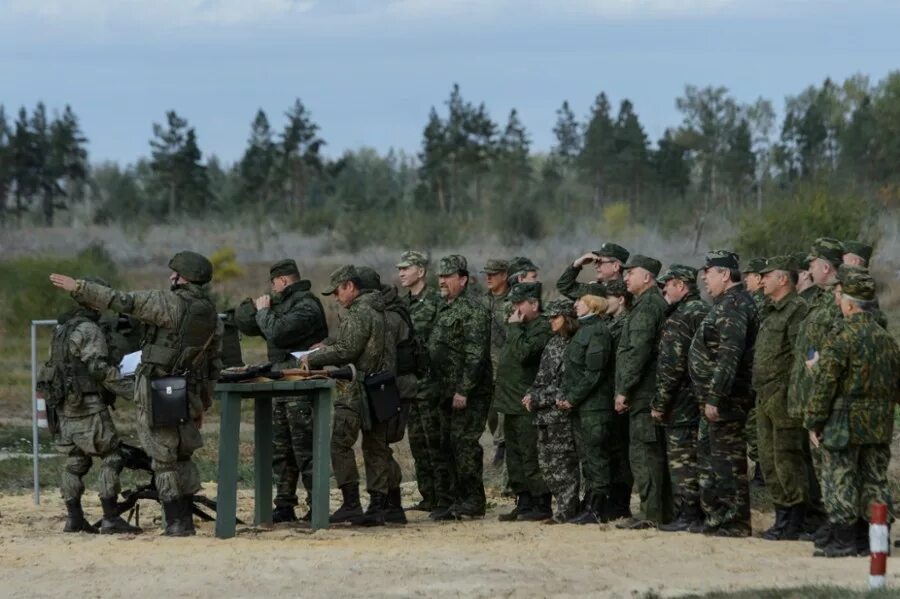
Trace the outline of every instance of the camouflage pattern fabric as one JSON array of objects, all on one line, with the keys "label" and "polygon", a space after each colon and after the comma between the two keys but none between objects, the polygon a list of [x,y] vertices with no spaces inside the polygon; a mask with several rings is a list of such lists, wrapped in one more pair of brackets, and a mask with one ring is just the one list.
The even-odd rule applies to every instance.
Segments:
[{"label": "camouflage pattern fabric", "polygon": [[605,284],[596,281],[585,283],[581,283],[577,281],[582,268],[569,264],[559,278],[556,285],[560,294],[573,300],[577,300],[584,295],[596,295],[601,297],[605,297]]},{"label": "camouflage pattern fabric", "polygon": [[298,500],[296,492],[298,481],[302,478],[303,486],[307,492],[307,502],[311,496],[312,486],[312,459],[313,455],[312,424],[312,402],[307,398],[303,397],[277,398],[273,407],[273,455],[272,466],[276,481],[276,495],[273,502],[276,507],[286,507],[298,505]]},{"label": "camouflage pattern fabric", "polygon": [[751,531],[749,489],[747,473],[745,421],[741,420],[732,420],[712,422],[702,418],[700,425],[697,450],[699,470],[699,482],[701,505],[706,516],[706,524],[710,527],[740,528],[748,533]]},{"label": "camouflage pattern fabric", "polygon": [[788,414],[795,418],[803,418],[814,389],[813,373],[805,366],[809,351],[821,351],[842,318],[841,312],[835,301],[832,284],[826,289],[821,289],[813,300],[808,302],[809,310],[798,330],[791,373],[790,388],[793,392],[788,395]]},{"label": "camouflage pattern fabric", "polygon": [[63,499],[67,501],[79,499],[84,492],[83,476],[87,474],[91,467],[93,457],[99,457],[101,461],[98,479],[98,493],[101,499],[116,498],[121,490],[119,476],[124,466],[123,459],[117,451],[120,441],[108,409],[104,408],[102,411],[80,417],[60,416],[60,432],[56,443],[58,451],[67,457],[61,476],[60,490]]},{"label": "camouflage pattern fabric", "polygon": [[890,505],[892,500],[887,475],[891,452],[889,443],[850,445],[845,450],[833,451],[823,448],[823,464],[821,480],[823,499],[830,523],[834,526],[848,526],[853,524],[859,519],[866,521],[870,520],[869,506],[874,502]]},{"label": "camouflage pattern fabric", "polygon": [[[634,478],[631,470],[629,452],[630,440],[629,436],[630,416],[627,412],[622,414],[613,412],[611,424],[611,438],[609,446],[611,493],[620,495],[624,498],[630,496],[634,483]],[[604,321],[608,326],[613,343],[613,353],[617,351],[622,329],[627,312],[623,312],[611,318],[605,317]]]},{"label": "camouflage pattern fabric", "polygon": [[673,502],[676,514],[687,514],[700,512],[700,493],[699,488],[700,470],[697,449],[698,451],[699,422],[693,426],[667,426],[665,430],[669,473],[673,492]]}]

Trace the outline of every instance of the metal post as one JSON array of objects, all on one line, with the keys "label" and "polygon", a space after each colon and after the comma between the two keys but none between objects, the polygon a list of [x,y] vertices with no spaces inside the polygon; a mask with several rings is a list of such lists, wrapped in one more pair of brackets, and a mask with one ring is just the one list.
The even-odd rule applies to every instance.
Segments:
[{"label": "metal post", "polygon": [[34,497],[33,500],[35,505],[40,505],[39,472],[39,438],[37,418],[37,406],[36,383],[37,374],[36,370],[37,354],[37,347],[36,322],[32,321],[31,326],[31,384],[32,406],[33,460],[33,480],[34,488],[33,493]]}]

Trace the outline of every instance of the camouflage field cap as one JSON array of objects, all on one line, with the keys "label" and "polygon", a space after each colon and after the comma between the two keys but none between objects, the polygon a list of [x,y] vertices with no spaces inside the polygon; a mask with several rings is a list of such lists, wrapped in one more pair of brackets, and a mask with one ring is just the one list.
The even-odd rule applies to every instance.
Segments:
[{"label": "camouflage field cap", "polygon": [[767,259],[763,258],[754,258],[749,260],[746,266],[741,270],[745,274],[761,274],[763,269],[767,266]]},{"label": "camouflage field cap", "polygon": [[549,317],[562,316],[576,317],[576,313],[574,303],[567,298],[558,298],[547,303],[543,312]]},{"label": "camouflage field cap", "polygon": [[717,267],[735,269],[739,269],[739,255],[728,250],[712,250],[706,254],[704,270],[713,267]]},{"label": "camouflage field cap", "polygon": [[445,276],[457,274],[468,274],[468,266],[466,258],[464,256],[456,254],[451,254],[440,259],[438,266],[438,276]]},{"label": "camouflage field cap", "polygon": [[426,269],[429,261],[426,255],[417,251],[409,250],[402,253],[399,261],[396,265],[397,268],[405,268],[413,266],[418,266]]},{"label": "camouflage field cap", "polygon": [[772,257],[766,260],[763,268],[759,270],[759,274],[763,274],[775,271],[783,271],[787,272],[799,270],[799,264],[794,254],[786,254]]},{"label": "camouflage field cap", "polygon": [[696,282],[698,272],[696,268],[689,266],[677,264],[671,264],[664,274],[656,279],[660,284],[664,284],[668,281],[674,279],[680,280],[688,283],[692,283]]},{"label": "camouflage field cap", "polygon": [[623,247],[614,243],[603,243],[598,250],[591,252],[602,257],[608,257],[617,259],[624,264],[629,260],[630,252]]},{"label": "camouflage field cap", "polygon": [[183,251],[174,255],[168,264],[169,268],[185,279],[193,283],[200,284],[205,284],[212,280],[213,268],[212,263],[205,257],[198,253],[190,251]]},{"label": "camouflage field cap", "polygon": [[362,289],[376,290],[380,290],[382,286],[380,275],[373,268],[366,266],[361,266],[356,268],[359,278],[360,284]]},{"label": "camouflage field cap", "polygon": [[509,263],[507,260],[499,259],[488,259],[485,265],[481,272],[487,274],[496,274],[509,272]]},{"label": "camouflage field cap", "polygon": [[860,257],[867,265],[870,260],[873,253],[873,247],[858,241],[850,240],[843,243],[845,254],[853,254]]},{"label": "camouflage field cap", "polygon": [[507,299],[510,303],[514,304],[530,300],[540,300],[542,287],[541,282],[526,282],[515,285],[509,292]]},{"label": "camouflage field cap", "polygon": [[653,258],[639,254],[630,256],[628,262],[622,267],[626,270],[634,268],[642,268],[650,272],[653,277],[657,277],[661,270],[661,262]]},{"label": "camouflage field cap", "polygon": [[322,295],[332,295],[340,285],[349,281],[355,281],[361,284],[359,272],[354,265],[350,264],[351,265],[345,265],[335,270],[330,276],[330,282],[328,287],[322,293]]},{"label": "camouflage field cap", "polygon": [[270,279],[281,276],[289,276],[293,275],[299,277],[300,275],[299,269],[296,263],[293,259],[284,259],[273,264],[270,268]]},{"label": "camouflage field cap", "polygon": [[841,264],[843,259],[843,254],[845,253],[843,244],[838,239],[823,237],[817,239],[813,244],[810,253],[811,259],[820,258],[828,261],[835,265]]},{"label": "camouflage field cap", "polygon": [[876,288],[874,279],[865,268],[856,266],[843,265],[839,268],[838,275],[838,280],[841,285],[841,291],[843,295],[849,296],[854,299],[865,301],[873,301],[876,297]]},{"label": "camouflage field cap", "polygon": [[804,271],[809,269],[811,261],[808,252],[796,252],[792,254],[798,270],[802,270]]},{"label": "camouflage field cap", "polygon": [[624,280],[620,279],[615,279],[613,280],[607,281],[603,284],[605,293],[605,295],[610,296],[623,297],[627,295],[628,293]]},{"label": "camouflage field cap", "polygon": [[507,271],[510,275],[527,272],[538,271],[539,269],[528,257],[514,257],[509,261]]}]

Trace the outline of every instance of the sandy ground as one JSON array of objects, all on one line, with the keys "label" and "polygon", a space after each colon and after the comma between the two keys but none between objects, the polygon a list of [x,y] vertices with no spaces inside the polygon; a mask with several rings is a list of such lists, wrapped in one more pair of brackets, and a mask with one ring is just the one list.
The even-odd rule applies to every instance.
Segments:
[{"label": "sandy ground", "polygon": [[[337,528],[314,532],[302,527],[280,525],[272,531],[240,526],[236,539],[215,540],[211,523],[198,524],[198,537],[182,539],[162,538],[155,529],[134,537],[61,534],[64,508],[57,494],[47,493],[39,510],[28,495],[1,496],[0,506],[0,595],[8,597],[143,597],[150,596],[202,598],[280,596],[386,597],[391,596],[449,597],[565,597],[569,596],[632,597],[651,590],[665,597],[704,590],[835,584],[863,589],[867,585],[868,559],[812,559],[810,543],[706,538],[698,534],[620,531],[609,525],[584,526],[497,522],[496,514],[508,508],[508,500],[495,498],[485,520],[456,523],[432,523],[423,512],[409,512],[409,525],[373,529]],[[238,517],[252,522],[252,493],[240,492]],[[155,504],[145,503],[141,524],[148,528],[159,511]],[[84,502],[90,517],[100,517],[95,495],[87,495]],[[754,528],[770,525],[770,517],[754,513]],[[406,504],[418,499],[412,484],[404,489]],[[896,586],[900,579],[889,567],[889,586]],[[205,494],[215,497],[215,485],[206,485]],[[336,507],[339,495],[332,494],[332,502]]]}]

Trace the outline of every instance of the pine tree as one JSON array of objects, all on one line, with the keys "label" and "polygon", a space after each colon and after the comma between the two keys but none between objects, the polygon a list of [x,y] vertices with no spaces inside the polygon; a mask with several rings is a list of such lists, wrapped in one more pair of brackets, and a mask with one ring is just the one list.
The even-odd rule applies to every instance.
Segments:
[{"label": "pine tree", "polygon": [[167,127],[154,123],[153,128],[155,138],[150,141],[152,153],[149,165],[156,181],[163,188],[166,198],[166,212],[171,219],[184,212],[202,213],[206,208],[209,198],[209,188],[205,168],[201,162],[202,154],[197,144],[195,130],[188,127],[187,121],[176,114],[175,110],[166,113]]},{"label": "pine tree", "polygon": [[563,164],[571,164],[577,157],[581,151],[582,143],[581,131],[574,114],[569,105],[568,101],[564,101],[560,109],[557,110],[557,120],[553,130],[556,142],[551,151]]},{"label": "pine tree", "polygon": [[615,157],[616,153],[614,124],[610,115],[610,106],[607,96],[601,92],[596,99],[586,126],[584,130],[584,142],[577,161],[580,174],[585,181],[592,186],[594,208],[598,207],[604,203],[608,195],[609,181],[610,176],[616,169]]},{"label": "pine tree", "polygon": [[436,110],[433,106],[429,113],[428,121],[423,132],[422,143],[422,148],[418,155],[420,163],[419,175],[422,186],[430,193],[434,195],[437,210],[445,213],[448,209],[448,181],[449,177],[448,160],[449,148],[447,127],[438,115]]},{"label": "pine tree", "polygon": [[286,114],[287,121],[280,140],[280,161],[278,172],[278,178],[285,193],[285,205],[288,210],[301,210],[307,205],[312,185],[323,172],[323,162],[319,151],[326,142],[318,136],[319,127],[312,119],[311,114],[302,103],[300,99],[296,99],[294,104]]},{"label": "pine tree", "polygon": [[614,127],[615,151],[615,161],[617,168],[613,175],[613,179],[626,194],[632,205],[636,205],[637,200],[640,196],[642,187],[649,171],[649,143],[647,137],[630,101],[626,99],[622,101]]},{"label": "pine tree", "polygon": [[[68,104],[61,117],[55,119],[50,125],[48,151],[45,158],[44,173],[45,179],[42,209],[46,226],[53,226],[55,210],[69,208],[68,201],[74,200],[72,196],[75,188],[86,181],[88,174],[88,156],[85,147],[87,140],[81,131],[78,119]],[[63,199],[57,202],[57,196]]]},{"label": "pine tree", "polygon": [[259,109],[251,126],[251,130],[247,148],[239,164],[239,169],[241,181],[241,203],[252,205],[268,205],[271,198],[271,188],[276,158],[276,148],[267,116],[263,110]]},{"label": "pine tree", "polygon": [[658,147],[656,151],[652,153],[651,158],[657,181],[664,192],[674,192],[683,198],[690,183],[690,165],[687,159],[687,150],[676,141],[675,134],[672,129],[667,129],[662,138],[657,142]]},{"label": "pine tree", "polygon": [[0,105],[0,227],[6,227],[6,218],[8,210],[7,205],[7,201],[12,184],[13,174],[13,165],[11,132],[3,105]]}]

